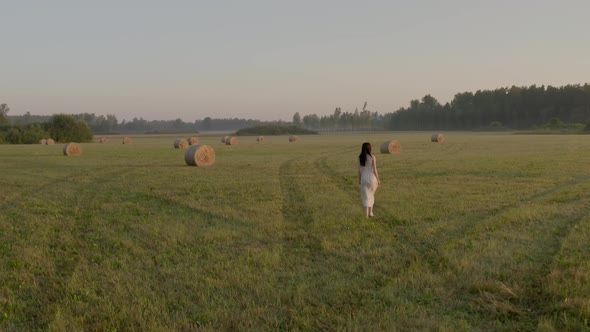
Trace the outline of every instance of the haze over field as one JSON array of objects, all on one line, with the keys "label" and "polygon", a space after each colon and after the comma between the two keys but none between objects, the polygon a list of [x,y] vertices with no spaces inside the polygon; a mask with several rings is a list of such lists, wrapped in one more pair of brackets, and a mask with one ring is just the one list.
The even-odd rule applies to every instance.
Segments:
[{"label": "haze over field", "polygon": [[23,1],[1,2],[0,7],[0,39],[2,43],[2,60],[0,64],[0,102],[10,104],[10,115],[68,113],[116,114],[119,119],[142,117],[149,120],[181,118],[188,122],[207,116],[289,120],[295,112],[329,114],[338,106],[345,111],[360,108],[366,99],[372,111],[389,112],[408,105],[409,101],[430,94],[443,103],[451,100],[455,93],[515,85],[561,85],[587,82],[590,75],[590,45],[586,42],[590,24],[586,17],[590,9],[590,2],[581,0],[563,1],[374,1],[367,3],[348,1],[300,1],[294,2],[246,1],[104,1],[92,3],[59,0],[50,2]]}]

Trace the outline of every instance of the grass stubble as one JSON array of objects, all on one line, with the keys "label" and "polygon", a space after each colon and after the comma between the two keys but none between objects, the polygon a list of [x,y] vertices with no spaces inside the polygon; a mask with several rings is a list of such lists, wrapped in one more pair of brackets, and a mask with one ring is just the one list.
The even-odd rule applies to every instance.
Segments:
[{"label": "grass stubble", "polygon": [[590,136],[525,136],[446,133],[444,144],[431,143],[428,133],[395,133],[404,150],[398,155],[377,154],[381,183],[377,193],[374,220],[363,219],[356,175],[356,159],[362,142],[369,141],[376,147],[391,136],[387,134],[349,134],[306,136],[297,145],[289,144],[287,137],[267,137],[263,146],[253,137],[242,137],[238,146],[223,145],[217,137],[203,137],[200,142],[216,148],[216,164],[206,168],[187,167],[183,160],[183,151],[171,149],[168,138],[137,137],[130,146],[114,140],[101,144],[82,144],[85,155],[74,159],[61,156],[60,146],[0,146],[0,330],[189,330],[193,329],[284,330],[535,330],[552,331],[589,329],[590,308],[590,217]]}]

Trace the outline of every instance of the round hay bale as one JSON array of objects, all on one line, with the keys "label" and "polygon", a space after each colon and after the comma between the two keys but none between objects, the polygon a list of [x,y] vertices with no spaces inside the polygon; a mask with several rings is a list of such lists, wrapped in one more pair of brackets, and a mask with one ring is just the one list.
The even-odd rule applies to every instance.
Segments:
[{"label": "round hay bale", "polygon": [[199,143],[199,141],[198,137],[194,136],[192,136],[187,139],[187,140],[190,146],[191,145],[195,145]]},{"label": "round hay bale", "polygon": [[441,134],[436,133],[431,136],[431,142],[436,142],[443,143],[444,141],[444,136]]},{"label": "round hay bale", "polygon": [[44,145],[46,145],[47,144],[47,140],[45,139],[41,139],[39,142],[39,144]]},{"label": "round hay bale", "polygon": [[258,136],[257,141],[259,142],[263,142],[265,139],[265,137],[263,136]]},{"label": "round hay bale", "polygon": [[380,152],[386,154],[396,153],[400,153],[401,151],[401,147],[400,143],[396,140],[391,140],[383,143],[380,148]]},{"label": "round hay bale", "polygon": [[179,149],[185,149],[189,146],[189,142],[185,139],[176,139],[174,143],[174,148]]},{"label": "round hay bale", "polygon": [[132,141],[131,140],[129,137],[124,137],[122,143],[125,144],[131,144]]},{"label": "round hay bale", "polygon": [[231,139],[230,138],[230,136],[224,136],[221,140],[222,143],[227,143],[227,140]]},{"label": "round hay bale", "polygon": [[77,143],[71,142],[73,143],[69,143],[64,146],[63,152],[65,156],[80,156],[82,151],[80,145]]},{"label": "round hay bale", "polygon": [[101,137],[99,141],[101,143],[106,143],[107,142],[107,138],[105,137]]},{"label": "round hay bale", "polygon": [[215,153],[214,149],[210,146],[200,144],[202,145],[193,145],[188,148],[185,152],[185,161],[187,165],[192,166],[197,166],[201,167],[208,166],[212,165],[215,161]]},{"label": "round hay bale", "polygon": [[234,145],[238,144],[238,140],[237,137],[233,136],[229,137],[226,141],[226,145]]},{"label": "round hay bale", "polygon": [[294,143],[299,141],[299,137],[295,135],[289,137],[289,142],[293,142]]},{"label": "round hay bale", "polygon": [[53,139],[49,138],[46,140],[46,144],[49,145],[54,145],[55,143],[55,141]]}]

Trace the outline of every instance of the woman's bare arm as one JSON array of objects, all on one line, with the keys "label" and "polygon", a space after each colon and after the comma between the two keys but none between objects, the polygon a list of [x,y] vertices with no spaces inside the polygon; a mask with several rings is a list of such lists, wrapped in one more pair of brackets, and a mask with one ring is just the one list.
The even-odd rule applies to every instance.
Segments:
[{"label": "woman's bare arm", "polygon": [[361,183],[361,166],[359,162],[358,169],[358,180],[360,186]]},{"label": "woman's bare arm", "polygon": [[373,161],[373,172],[378,182],[379,184],[380,182],[380,181],[377,169],[376,161],[376,157],[374,156],[372,157]]}]

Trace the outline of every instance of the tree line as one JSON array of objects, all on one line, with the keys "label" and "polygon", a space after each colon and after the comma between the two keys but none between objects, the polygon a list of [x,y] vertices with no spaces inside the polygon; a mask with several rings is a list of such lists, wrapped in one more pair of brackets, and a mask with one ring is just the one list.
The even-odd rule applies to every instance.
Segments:
[{"label": "tree line", "polygon": [[[98,115],[91,113],[82,113],[70,115],[85,123],[94,134],[143,134],[204,132],[211,131],[234,131],[244,128],[267,125],[287,126],[292,125],[315,131],[359,131],[382,130],[470,130],[527,129],[559,123],[587,124],[590,120],[590,84],[575,84],[558,87],[533,85],[521,87],[515,86],[490,90],[457,93],[452,101],[442,104],[430,94],[420,99],[411,100],[408,107],[403,107],[393,112],[381,114],[368,108],[366,101],[360,110],[344,111],[339,106],[329,115],[306,114],[302,116],[298,111],[293,115],[292,122],[274,121],[264,121],[252,119],[228,118],[223,119],[207,117],[193,122],[186,122],[181,119],[148,121],[142,118],[134,118],[130,121],[119,121],[114,114]],[[15,116],[8,115],[9,107],[5,104],[0,104],[0,129],[3,133],[5,140],[9,127],[14,127],[13,134],[18,130],[40,131],[44,123],[49,123],[54,116],[32,115],[28,112],[23,115]]]},{"label": "tree line", "polygon": [[[148,120],[136,117],[129,121],[123,120],[120,123],[115,114],[99,115],[92,113],[79,113],[71,115],[87,123],[94,133],[106,135],[111,134],[163,134],[217,131],[234,131],[243,128],[261,125],[284,125],[289,123],[281,121],[264,121],[251,119],[233,118],[224,118],[218,119],[209,117],[191,122],[186,122],[179,118],[172,120]],[[50,121],[53,116],[37,115],[32,115],[28,112],[23,115],[11,116],[4,117],[6,123],[17,126],[25,126],[37,123],[45,123]]]},{"label": "tree line", "polygon": [[32,123],[13,125],[8,121],[7,114],[10,109],[6,104],[0,104],[0,144],[4,143],[17,144],[33,144],[38,143],[43,139],[51,138],[56,142],[90,142],[93,137],[93,133],[86,122],[70,115],[62,114],[57,114],[50,117],[48,121],[44,122],[30,122]]},{"label": "tree line", "polygon": [[528,129],[543,126],[552,121],[558,120],[565,123],[578,123],[585,124],[590,121],[590,84],[580,85],[568,85],[560,87],[534,85],[522,87],[499,88],[494,90],[479,90],[475,92],[465,92],[456,94],[451,102],[442,104],[429,94],[420,99],[410,101],[409,107],[403,107],[393,112],[380,115],[376,112],[366,111],[366,101],[362,111],[344,112],[338,106],[331,115],[322,116],[314,114],[302,116],[298,113],[293,114],[293,122],[310,129],[325,131],[372,130],[482,130],[498,128],[509,129]]}]

